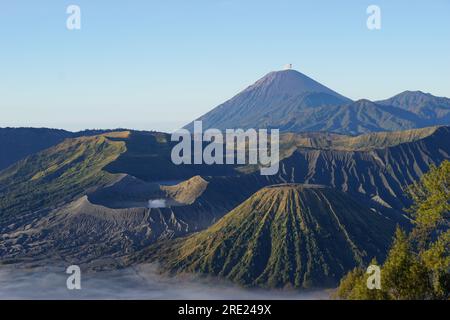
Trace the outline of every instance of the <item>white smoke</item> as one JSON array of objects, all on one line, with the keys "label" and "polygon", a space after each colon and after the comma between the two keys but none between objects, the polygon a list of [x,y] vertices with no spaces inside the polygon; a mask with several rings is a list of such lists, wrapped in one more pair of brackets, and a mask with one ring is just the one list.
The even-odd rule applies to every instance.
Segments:
[{"label": "white smoke", "polygon": [[148,203],[148,208],[163,208],[167,207],[167,201],[164,199],[157,199],[153,200],[149,200]]}]

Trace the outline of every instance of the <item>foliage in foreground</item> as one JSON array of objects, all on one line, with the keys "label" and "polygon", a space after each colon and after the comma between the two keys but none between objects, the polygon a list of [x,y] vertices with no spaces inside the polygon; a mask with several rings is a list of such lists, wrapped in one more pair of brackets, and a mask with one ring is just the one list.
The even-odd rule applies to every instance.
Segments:
[{"label": "foliage in foreground", "polygon": [[[335,294],[336,298],[343,299],[379,300],[384,299],[392,300],[431,299],[450,299],[450,233],[449,224],[450,202],[450,161],[445,161],[438,167],[431,167],[430,171],[421,178],[421,180],[408,187],[406,191],[415,203],[409,210],[414,219],[415,225],[413,230],[408,235],[398,227],[393,243],[386,260],[381,267],[381,289],[368,290],[367,281],[370,275],[360,268],[356,268],[347,274],[342,280]],[[376,265],[376,260],[371,263]]]}]

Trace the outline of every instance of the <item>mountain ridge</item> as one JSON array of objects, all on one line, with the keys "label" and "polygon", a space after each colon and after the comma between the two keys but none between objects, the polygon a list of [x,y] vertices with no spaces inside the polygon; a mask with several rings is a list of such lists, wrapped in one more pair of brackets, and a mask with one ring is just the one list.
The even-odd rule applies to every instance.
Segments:
[{"label": "mountain ridge", "polygon": [[113,130],[90,129],[74,132],[61,129],[47,128],[17,127],[18,128],[8,127],[0,128],[0,171],[29,156],[54,146],[62,142],[66,139],[75,138],[85,136],[91,136],[111,132],[128,131],[125,129],[111,129]]},{"label": "mountain ridge", "polygon": [[450,99],[445,97],[438,97],[431,94],[420,91],[405,91],[388,99],[376,102],[383,105],[388,105],[403,109],[413,113],[422,118],[425,124],[429,124],[434,120],[434,124],[449,124],[450,118]]},{"label": "mountain ridge", "polygon": [[[366,99],[354,101],[322,85],[316,81],[295,70],[284,70],[269,73],[230,99],[195,120],[202,121],[204,130],[214,128],[221,130],[237,128],[246,129],[252,128],[259,129],[278,129],[282,132],[300,132],[323,131],[354,135],[371,132],[392,131],[426,127],[436,125],[450,125],[450,99],[438,97],[420,92],[406,91],[389,99],[372,102]],[[193,131],[193,121],[183,128]]]}]

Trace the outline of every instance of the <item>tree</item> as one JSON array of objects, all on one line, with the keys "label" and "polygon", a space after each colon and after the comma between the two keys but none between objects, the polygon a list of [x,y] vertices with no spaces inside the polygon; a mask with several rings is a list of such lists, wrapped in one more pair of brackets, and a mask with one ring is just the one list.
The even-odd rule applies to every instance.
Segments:
[{"label": "tree", "polygon": [[[369,275],[363,268],[357,267],[351,271],[346,275],[342,278],[340,285],[336,291],[333,295],[334,298],[350,300],[385,300],[390,298],[384,290],[370,290],[367,285],[367,282]],[[376,259],[372,259],[371,265],[378,265]]]},{"label": "tree", "polygon": [[423,175],[421,179],[406,188],[406,191],[414,203],[407,211],[411,214],[414,219],[415,227],[411,235],[413,240],[417,241],[418,246],[417,250],[424,250],[429,247],[433,239],[433,234],[441,231],[446,228],[448,229],[450,206],[450,161],[445,161],[438,167],[432,166],[427,174]]},{"label": "tree", "polygon": [[397,228],[393,243],[387,255],[386,260],[381,268],[382,286],[381,290],[369,290],[366,285],[367,275],[362,268],[354,269],[343,278],[335,294],[336,299],[392,299],[396,300],[411,299],[450,299],[450,232],[449,228],[450,196],[450,161],[445,161],[438,167],[432,166],[429,171],[417,182],[405,189],[414,203],[408,210],[414,220],[414,228],[408,236],[401,228]]},{"label": "tree", "polygon": [[395,238],[382,269],[383,288],[392,299],[399,300],[422,299],[427,299],[430,291],[430,286],[428,276],[428,271],[411,249],[411,244],[405,232],[398,227],[396,231]]}]

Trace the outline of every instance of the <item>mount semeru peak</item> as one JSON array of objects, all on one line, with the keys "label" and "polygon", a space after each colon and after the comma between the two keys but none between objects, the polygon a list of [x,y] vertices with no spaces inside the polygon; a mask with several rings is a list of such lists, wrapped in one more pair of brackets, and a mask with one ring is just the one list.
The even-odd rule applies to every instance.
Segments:
[{"label": "mount semeru peak", "polygon": [[[318,107],[340,105],[350,103],[351,100],[328,88],[298,71],[291,70],[271,72],[232,98],[198,119],[202,121],[204,128],[213,128],[224,129],[237,127],[242,128],[275,128],[279,127],[287,130],[294,125],[299,115],[306,112],[305,116]],[[192,129],[194,123],[190,123],[186,128]]]}]

